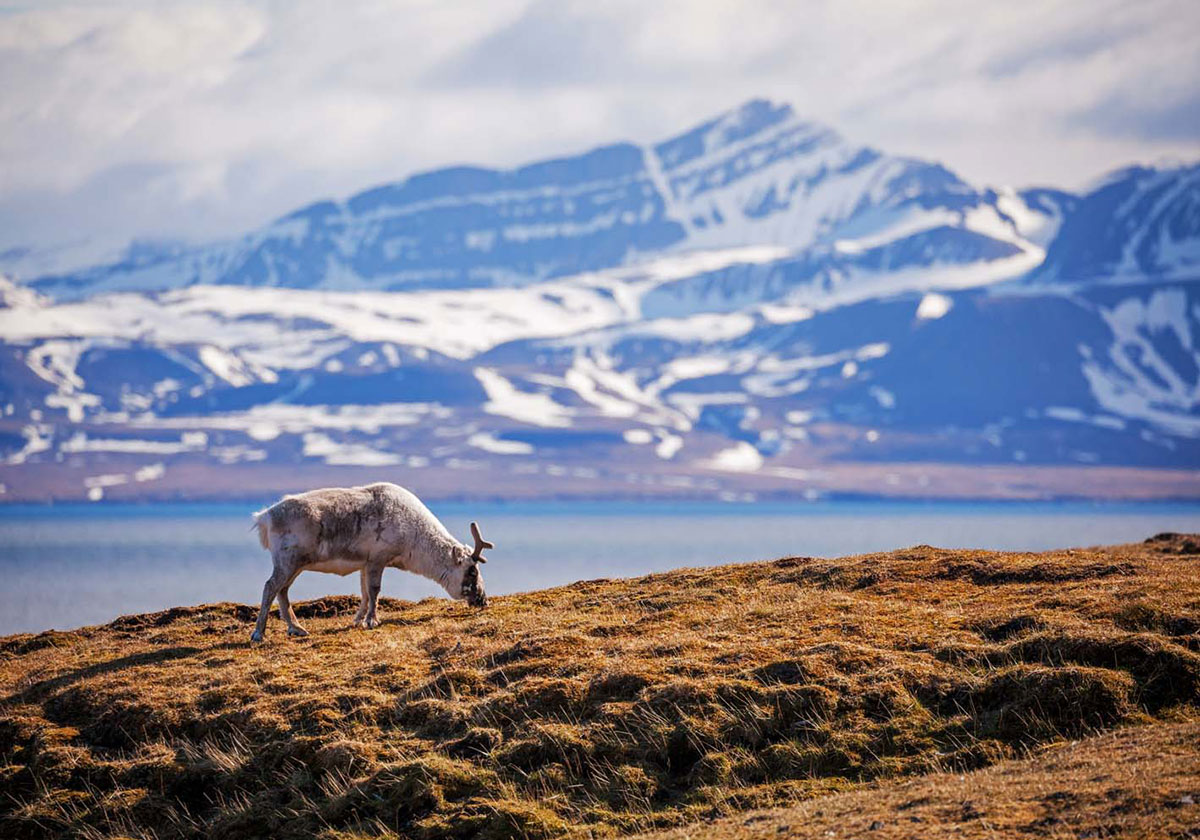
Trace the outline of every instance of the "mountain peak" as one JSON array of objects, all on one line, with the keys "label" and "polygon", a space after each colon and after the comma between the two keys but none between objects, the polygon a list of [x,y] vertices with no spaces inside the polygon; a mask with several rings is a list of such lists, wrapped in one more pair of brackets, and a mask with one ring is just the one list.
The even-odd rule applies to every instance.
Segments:
[{"label": "mountain peak", "polygon": [[755,98],[746,101],[741,105],[726,112],[715,120],[724,140],[729,143],[778,124],[795,116],[792,107],[786,103],[779,103],[760,98]]},{"label": "mountain peak", "polygon": [[708,120],[681,134],[659,143],[654,149],[664,166],[671,168],[773,128],[794,118],[794,112],[790,105],[783,103],[775,103],[765,99],[751,99],[739,106]]},{"label": "mountain peak", "polygon": [[651,147],[619,142],[507,169],[460,165],[419,173],[336,200],[308,205],[236,240],[188,249],[153,248],[116,263],[34,281],[32,287],[61,299],[85,297],[100,291],[157,290],[197,284],[394,291],[524,285],[551,278],[613,268],[657,254],[764,246],[794,252],[844,241],[860,251],[895,237],[947,224],[967,225],[965,215],[995,201],[938,164],[892,156],[848,142],[827,126],[799,118],[788,104],[756,97]]},{"label": "mountain peak", "polygon": [[1090,282],[1098,279],[1125,281],[1148,277],[1194,278],[1200,269],[1200,162],[1161,168],[1134,166],[1122,168],[1101,179],[1080,199],[1047,252],[1045,261],[1031,278],[1036,281],[1067,282]]}]

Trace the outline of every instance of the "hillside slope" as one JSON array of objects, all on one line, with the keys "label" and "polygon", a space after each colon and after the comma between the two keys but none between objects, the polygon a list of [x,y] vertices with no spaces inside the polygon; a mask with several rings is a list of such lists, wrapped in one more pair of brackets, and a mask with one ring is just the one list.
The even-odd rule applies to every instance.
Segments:
[{"label": "hillside slope", "polygon": [[[1028,554],[918,548],[834,560],[799,558],[575,585],[496,599],[482,612],[443,600],[385,604],[383,626],[372,633],[347,629],[353,600],[328,597],[297,608],[312,636],[289,640],[273,619],[264,645],[247,645],[253,607],[221,604],[123,618],[103,627],[0,639],[0,835],[7,837],[468,837],[614,836],[697,824],[758,809],[803,803],[802,822],[764,822],[748,836],[804,836],[805,823],[870,806],[894,837],[899,813],[940,824],[976,820],[965,808],[994,809],[1035,791],[1054,761],[1005,764],[950,789],[916,779],[912,798],[900,800],[903,781],[934,772],[964,773],[1118,726],[1137,725],[1134,734],[1087,743],[1085,757],[1102,770],[1074,797],[1054,799],[1054,818],[1093,833],[1067,836],[1145,836],[1197,821],[1180,797],[1199,794],[1193,735],[1200,716],[1200,537],[1161,535],[1142,544]],[[1099,776],[1127,779],[1125,745],[1141,743],[1137,795],[1105,801]],[[999,820],[987,836],[1020,836],[1022,823]],[[734,833],[759,824],[753,816],[717,827]],[[955,796],[973,790],[951,808],[936,807],[936,796]],[[1115,816],[1103,810],[1128,799],[1133,804]],[[1078,778],[1065,759],[1058,779]],[[711,825],[678,836],[708,836]]]}]

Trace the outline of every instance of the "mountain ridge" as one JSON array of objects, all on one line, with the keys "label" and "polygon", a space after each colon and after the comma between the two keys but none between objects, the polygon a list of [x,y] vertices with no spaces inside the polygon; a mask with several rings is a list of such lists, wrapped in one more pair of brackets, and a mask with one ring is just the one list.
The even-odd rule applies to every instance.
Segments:
[{"label": "mountain ridge", "polygon": [[520,284],[591,270],[613,268],[653,253],[778,243],[797,250],[835,241],[840,230],[852,236],[880,231],[889,222],[937,210],[943,219],[988,205],[992,192],[978,192],[939,164],[888,155],[849,143],[829,128],[797,118],[789,106],[755,100],[657,144],[616,143],[507,170],[464,165],[429,171],[357,192],[343,200],[324,199],[286,214],[248,235],[207,246],[134,249],[122,262],[58,276],[34,277],[29,285],[60,299],[105,291],[162,289],[202,283],[395,290]]},{"label": "mountain ridge", "polygon": [[[136,256],[138,264],[4,288],[0,310],[0,483],[16,489],[41,470],[40,494],[97,498],[157,492],[167,470],[198,476],[223,468],[243,483],[286,467],[309,474],[342,467],[403,469],[407,481],[445,489],[479,471],[512,488],[532,482],[551,495],[671,494],[741,498],[758,493],[1038,497],[1098,494],[1030,467],[1129,469],[1127,494],[1200,497],[1200,256],[1200,166],[1121,170],[1080,197],[1052,189],[975,188],[942,166],[858,147],[778,106],[756,100],[652,147],[658,167],[644,168],[647,147],[620,144],[504,172],[457,166],[290,213],[232,249]],[[972,484],[958,472],[969,465],[992,471]]]}]

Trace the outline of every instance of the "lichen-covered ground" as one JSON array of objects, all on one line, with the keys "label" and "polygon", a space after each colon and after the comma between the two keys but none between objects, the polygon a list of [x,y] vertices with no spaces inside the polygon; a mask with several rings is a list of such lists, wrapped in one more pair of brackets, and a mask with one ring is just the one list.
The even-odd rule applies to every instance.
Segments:
[{"label": "lichen-covered ground", "polygon": [[[932,836],[936,827],[987,836],[1183,836],[1200,822],[1188,800],[1200,801],[1195,742],[1200,715],[1200,538],[1164,534],[1141,545],[1029,554],[919,548],[833,560],[798,558],[571,586],[494,599],[484,612],[443,600],[382,605],[383,626],[372,632],[348,629],[355,601],[331,597],[297,607],[312,636],[288,639],[273,618],[265,645],[247,644],[254,608],[224,603],[124,618],[100,628],[0,639],[0,837],[503,837],[618,836],[678,827],[678,836]],[[1003,802],[1058,794],[1038,782],[1073,740],[1118,727],[1134,727],[1084,742],[1092,771],[1059,769],[1063,795],[1022,823]],[[1142,733],[1136,775],[1127,760],[1129,733]]]}]

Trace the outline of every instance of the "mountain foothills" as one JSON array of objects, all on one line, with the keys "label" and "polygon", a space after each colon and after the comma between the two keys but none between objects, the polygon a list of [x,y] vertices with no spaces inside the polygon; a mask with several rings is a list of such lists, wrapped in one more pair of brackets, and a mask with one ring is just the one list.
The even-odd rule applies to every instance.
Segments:
[{"label": "mountain foothills", "polygon": [[433,497],[720,497],[860,495],[1021,498],[1200,497],[1200,165],[1116,171],[1086,193],[978,188],[940,165],[859,146],[779,105],[755,100],[655,146],[618,144],[509,171],[459,167],[425,173],[338,201],[319,201],[237,240],[190,248],[137,245],[118,263],[0,285],[0,477],[8,500],[257,496],[322,483],[393,479]]}]

